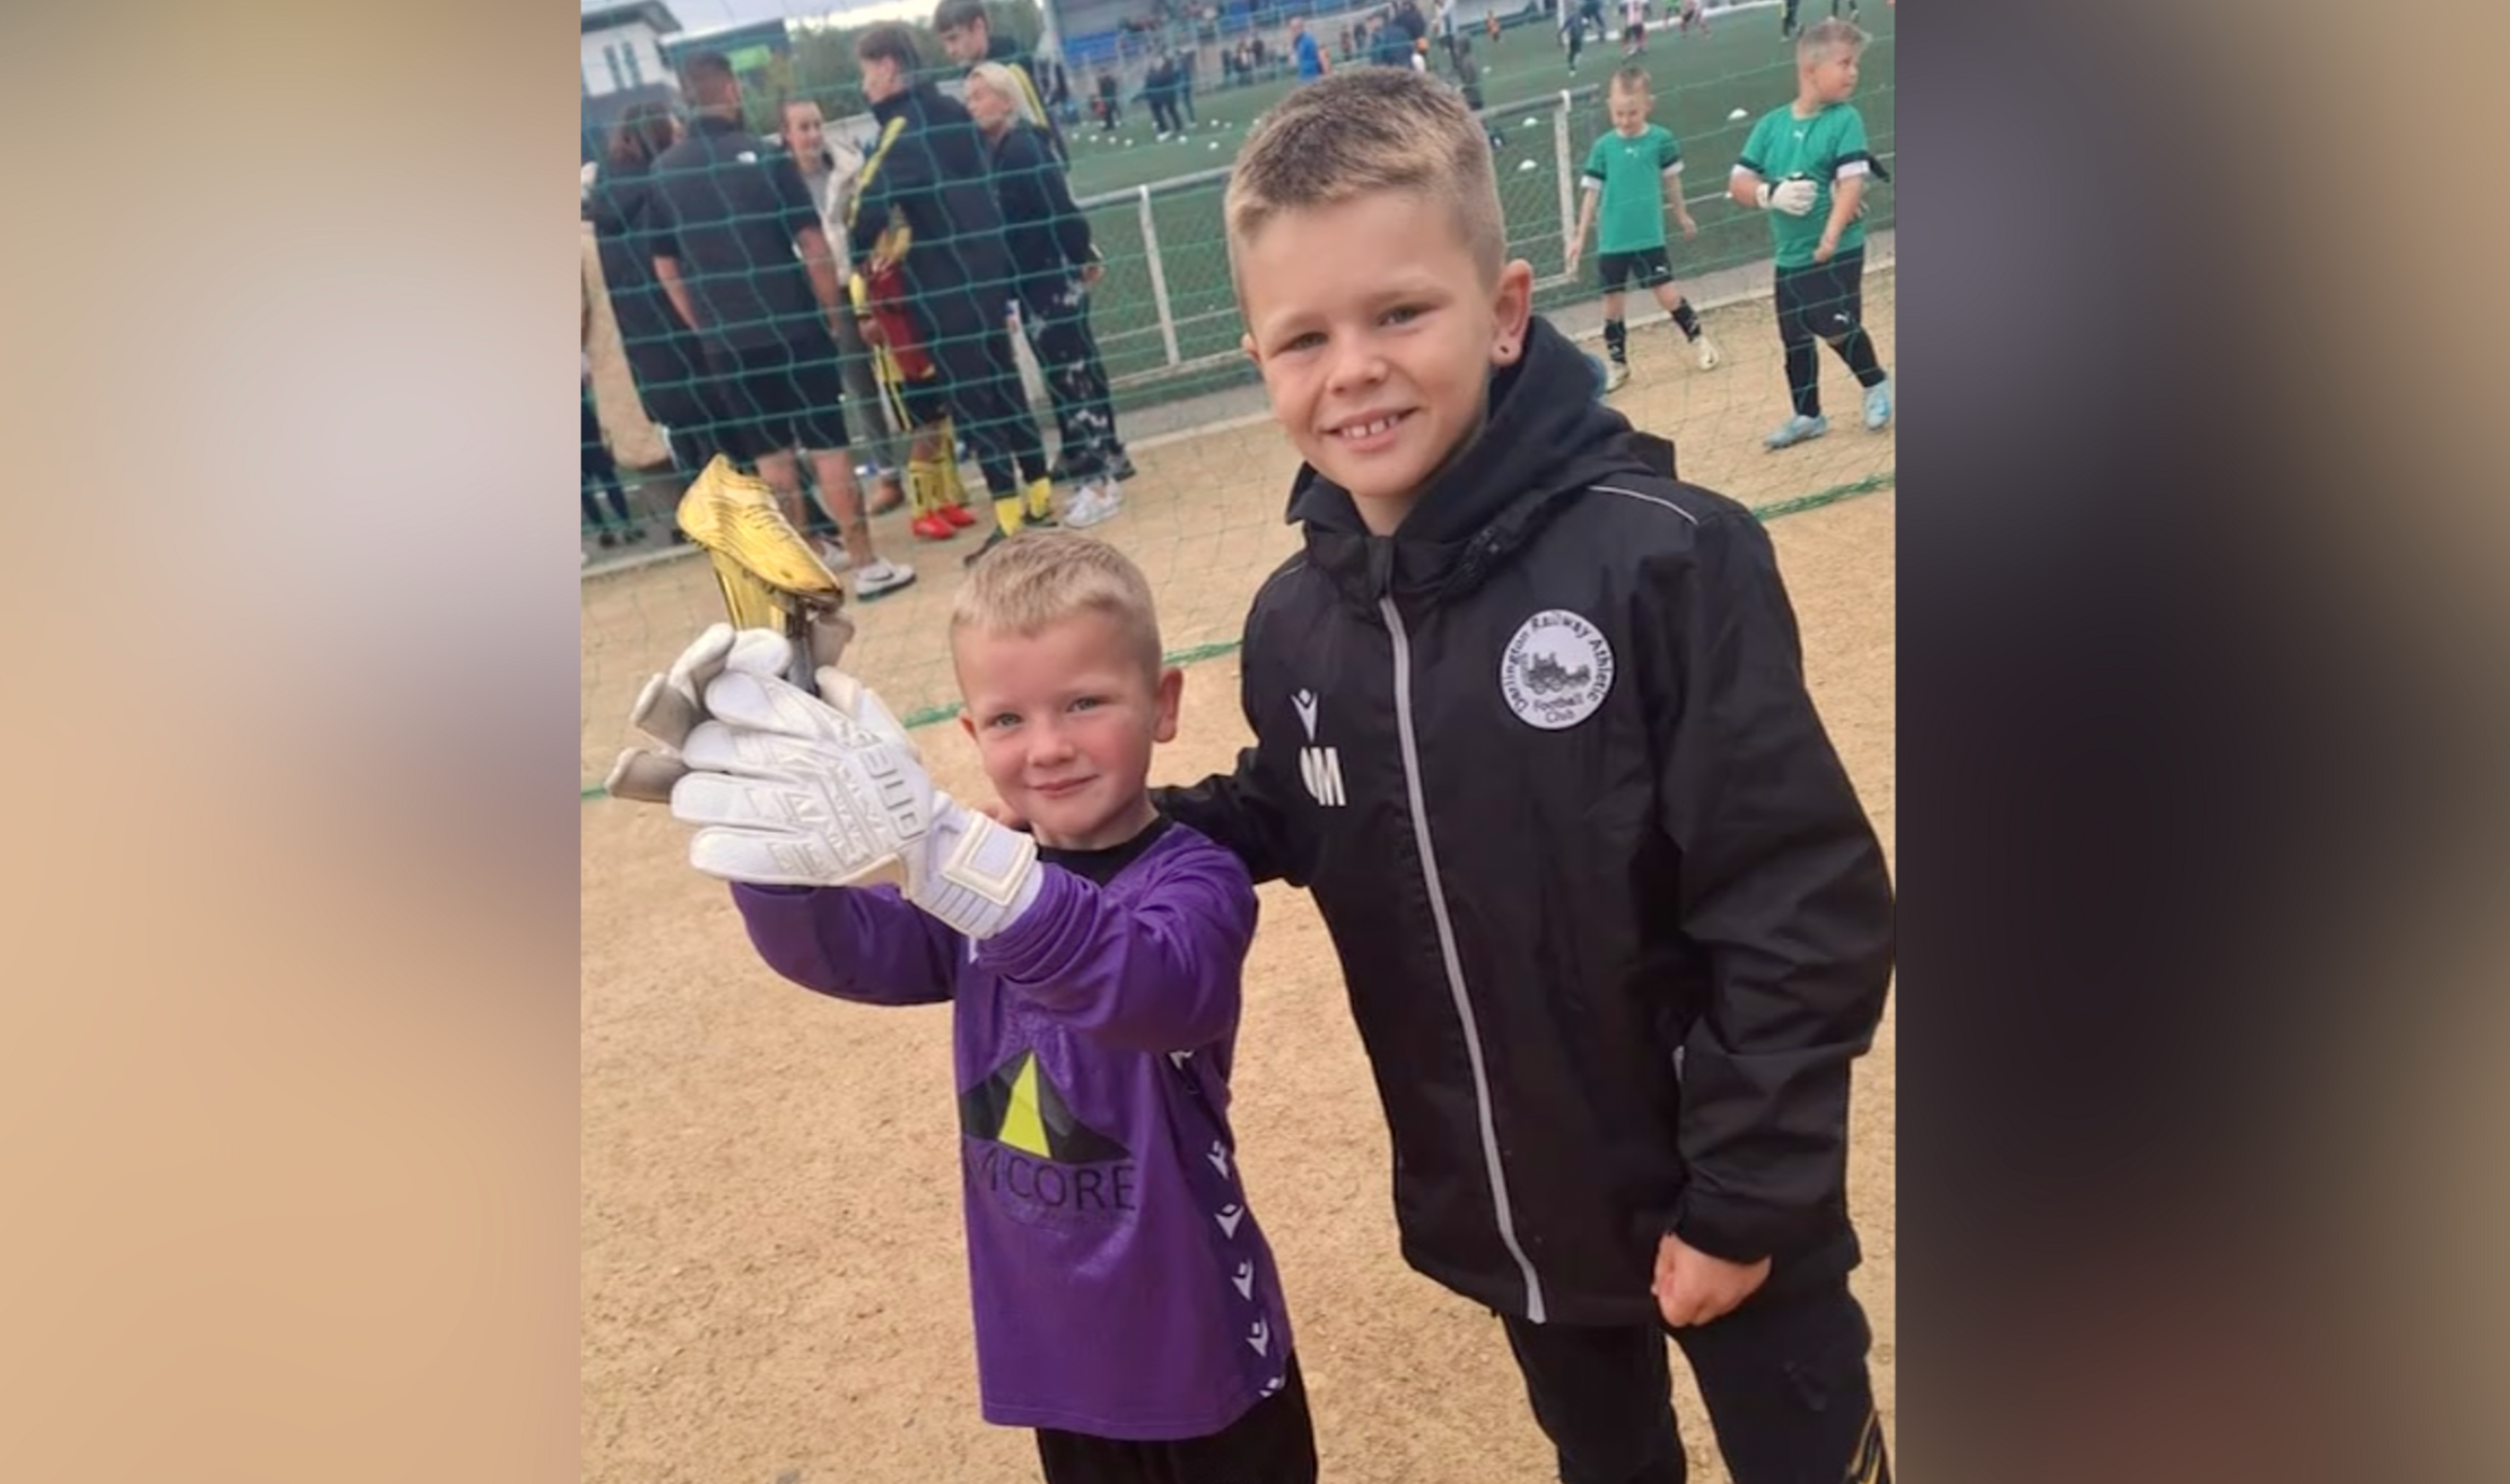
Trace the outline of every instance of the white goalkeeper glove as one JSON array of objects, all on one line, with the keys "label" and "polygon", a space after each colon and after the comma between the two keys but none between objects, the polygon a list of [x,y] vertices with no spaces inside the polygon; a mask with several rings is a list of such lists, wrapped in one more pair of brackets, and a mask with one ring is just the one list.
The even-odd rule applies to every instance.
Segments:
[{"label": "white goalkeeper glove", "polygon": [[1792,216],[1804,216],[1812,210],[1818,194],[1817,184],[1809,179],[1795,178],[1774,184],[1763,179],[1757,187],[1757,199],[1763,209],[1781,211]]},{"label": "white goalkeeper glove", "polygon": [[702,693],[708,717],[689,731],[680,755],[688,771],[671,789],[674,816],[700,827],[690,844],[691,865],[703,873],[754,884],[823,886],[899,885],[910,902],[974,940],[990,937],[1021,915],[1040,889],[1034,841],[962,806],[932,785],[911,741],[871,692],[837,670],[823,668],[816,680],[827,701],[810,696],[781,678],[790,649],[778,635],[763,634],[755,644],[745,635]]},{"label": "white goalkeeper glove", "polygon": [[[633,746],[621,753],[603,786],[610,798],[669,805],[673,786],[687,769],[678,754],[694,727],[706,718],[703,687],[725,669],[736,648],[760,646],[759,659],[774,655],[791,656],[790,643],[769,629],[735,631],[729,624],[719,622],[710,626],[676,659],[668,672],[650,676],[628,714],[631,726],[663,747],[661,753]],[[820,676],[833,674],[853,628],[838,610],[815,615],[809,630],[810,657]],[[838,709],[852,714],[858,695],[870,695],[846,676],[847,699]],[[888,729],[903,735],[891,720]]]}]

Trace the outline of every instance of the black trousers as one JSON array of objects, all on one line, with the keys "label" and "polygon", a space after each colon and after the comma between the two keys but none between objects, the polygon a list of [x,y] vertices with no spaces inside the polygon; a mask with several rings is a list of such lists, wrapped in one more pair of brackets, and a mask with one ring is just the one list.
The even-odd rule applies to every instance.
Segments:
[{"label": "black trousers", "polygon": [[1021,299],[1021,321],[1047,384],[1058,424],[1061,458],[1070,477],[1083,480],[1104,472],[1122,451],[1108,380],[1089,321],[1086,293],[1077,277],[1060,277],[1049,281],[1025,283]]},{"label": "black trousers", "polygon": [[[1841,1277],[1788,1293],[1762,1293],[1712,1324],[1669,1331],[1693,1370],[1733,1484],[1888,1484],[1890,1476],[1866,1362],[1872,1337],[1863,1312]],[[1538,1423],[1557,1448],[1562,1484],[1684,1484],[1687,1467],[1671,1408],[1666,1329],[1656,1323],[1608,1328],[1535,1324],[1509,1316],[1503,1320]]]},{"label": "black trousers", "polygon": [[957,430],[975,453],[989,495],[997,500],[1021,494],[1028,484],[1048,476],[1042,438],[1025,398],[1008,327],[1008,290],[948,291],[918,302],[924,313],[928,348],[943,381]]},{"label": "black trousers", "polygon": [[1127,1442],[1054,1429],[1038,1429],[1037,1438],[1045,1484],[1315,1484],[1319,1472],[1311,1415],[1295,1354],[1288,1363],[1283,1389],[1260,1401],[1228,1428],[1205,1437],[1163,1443]]}]

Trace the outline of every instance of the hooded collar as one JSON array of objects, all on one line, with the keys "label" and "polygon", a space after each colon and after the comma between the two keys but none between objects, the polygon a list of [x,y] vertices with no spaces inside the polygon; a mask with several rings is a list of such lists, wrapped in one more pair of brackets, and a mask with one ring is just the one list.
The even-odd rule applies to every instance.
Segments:
[{"label": "hooded collar", "polygon": [[1286,519],[1303,525],[1309,558],[1352,602],[1369,609],[1387,593],[1440,603],[1469,593],[1525,545],[1549,518],[1591,484],[1614,477],[1674,477],[1673,447],[1667,440],[1633,431],[1623,416],[1596,400],[1594,371],[1588,358],[1544,319],[1531,320],[1525,357],[1490,375],[1486,421],[1465,456],[1450,460],[1389,537],[1370,534],[1349,493],[1304,464],[1294,479]]}]

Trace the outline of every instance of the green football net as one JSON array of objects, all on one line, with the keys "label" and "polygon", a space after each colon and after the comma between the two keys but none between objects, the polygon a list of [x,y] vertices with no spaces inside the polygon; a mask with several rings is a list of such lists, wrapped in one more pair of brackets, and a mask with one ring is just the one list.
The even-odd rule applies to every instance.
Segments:
[{"label": "green football net", "polygon": [[[1120,513],[1090,529],[1136,560],[1156,587],[1165,645],[1185,662],[1230,653],[1255,588],[1297,545],[1282,513],[1297,458],[1269,418],[1259,379],[1237,350],[1241,327],[1229,280],[1220,211],[1229,164],[1256,119],[1290,90],[1287,10],[1256,20],[1229,5],[1219,22],[1178,21],[1163,31],[1084,31],[1058,12],[1070,104],[1059,124],[1070,159],[1068,180],[1106,266],[1087,307],[1133,476],[1123,483]],[[1680,140],[1695,238],[1671,233],[1674,272],[1724,358],[1711,371],[1643,289],[1627,301],[1632,379],[1607,399],[1635,425],[1675,442],[1682,475],[1776,518],[1892,486],[1893,436],[1863,429],[1858,387],[1835,356],[1821,352],[1828,436],[1773,454],[1762,441],[1790,412],[1772,302],[1769,221],[1727,200],[1727,176],[1755,119],[1792,98],[1795,71],[1780,3],[1709,6],[1705,27],[1681,28],[1665,4],[1649,6],[1643,54],[1626,56],[1623,3],[1604,5],[1605,32],[1587,34],[1574,74],[1555,16],[1508,5],[1494,40],[1482,9],[1466,0],[1457,8],[1484,105],[1512,252],[1534,267],[1537,310],[1599,355],[1601,319],[1591,240],[1574,280],[1564,272],[1564,236],[1576,223],[1580,170],[1607,122],[1602,86],[1626,61],[1644,66],[1653,79],[1653,118]],[[674,469],[652,403],[672,401],[669,389],[639,383],[613,301],[632,286],[611,282],[585,227],[593,401],[628,509],[624,525],[596,480],[585,480],[581,624],[582,787],[590,799],[626,737],[625,714],[642,681],[723,612],[704,557],[673,539],[670,517],[692,470]],[[914,725],[949,718],[957,701],[945,632],[952,595],[992,516],[974,457],[958,473],[978,524],[938,541],[912,532],[912,506],[871,519],[879,557],[913,567],[916,583],[848,610],[859,630],[846,662]],[[832,137],[875,143],[844,25],[795,19],[780,49],[748,43],[739,57],[750,126],[773,138],[782,96],[816,101]],[[1871,36],[1855,100],[1879,159],[1893,164],[1893,11],[1868,0],[1854,19]],[[1896,353],[1890,183],[1869,185],[1864,315],[1886,369]],[[1160,50],[1194,54],[1191,88],[1173,99],[1179,126],[1162,133],[1146,91]],[[1338,70],[1370,64],[1343,51],[1343,35],[1385,13],[1382,7],[1309,17]],[[1023,389],[1049,455],[1059,440],[1053,401],[1025,349]],[[989,6],[996,33],[1032,46],[1039,18],[1026,2]],[[933,74],[958,82],[926,25],[917,38]],[[1438,76],[1456,76],[1455,55],[1433,37],[1426,58]],[[1116,80],[1115,118],[1096,109],[1101,72]],[[1800,25],[1832,15],[1832,0],[1801,0]],[[1241,72],[1239,43],[1261,37],[1263,57]],[[834,532],[805,486],[814,530]],[[587,121],[594,158],[608,134]],[[859,430],[867,409],[848,404],[847,422]]]}]

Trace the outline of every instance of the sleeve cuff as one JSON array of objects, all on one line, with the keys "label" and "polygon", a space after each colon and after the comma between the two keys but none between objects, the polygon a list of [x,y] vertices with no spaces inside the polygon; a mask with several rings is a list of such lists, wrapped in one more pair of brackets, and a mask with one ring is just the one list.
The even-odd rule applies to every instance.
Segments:
[{"label": "sleeve cuff", "polygon": [[1035,979],[1056,955],[1062,927],[1079,888],[1079,880],[1065,869],[1040,863],[1035,868],[1036,891],[1031,901],[999,931],[981,942],[979,959],[987,966],[1009,978],[1026,981]]},{"label": "sleeve cuff", "polygon": [[1732,1262],[1749,1263],[1800,1247],[1831,1220],[1820,1212],[1778,1209],[1699,1191],[1695,1186],[1682,1191],[1666,1221],[1667,1229],[1696,1250]]}]

